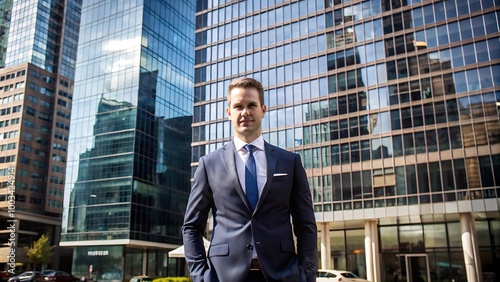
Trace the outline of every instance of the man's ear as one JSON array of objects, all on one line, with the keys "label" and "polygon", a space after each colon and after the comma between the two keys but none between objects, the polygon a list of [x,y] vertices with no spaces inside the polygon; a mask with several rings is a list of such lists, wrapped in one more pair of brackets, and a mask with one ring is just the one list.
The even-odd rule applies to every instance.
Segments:
[{"label": "man's ear", "polygon": [[226,111],[227,117],[230,118],[231,116],[230,108],[228,107],[227,106]]},{"label": "man's ear", "polygon": [[264,116],[267,110],[267,106],[266,105],[262,105],[263,116]]}]

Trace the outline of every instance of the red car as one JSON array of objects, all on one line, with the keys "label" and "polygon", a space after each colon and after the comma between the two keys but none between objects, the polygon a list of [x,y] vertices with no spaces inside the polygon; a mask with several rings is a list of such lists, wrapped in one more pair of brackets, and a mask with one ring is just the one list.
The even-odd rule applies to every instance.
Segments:
[{"label": "red car", "polygon": [[44,270],[45,280],[47,282],[79,282],[79,278],[76,277],[64,271],[57,271],[45,272]]},{"label": "red car", "polygon": [[0,281],[7,281],[12,275],[7,271],[0,271]]}]

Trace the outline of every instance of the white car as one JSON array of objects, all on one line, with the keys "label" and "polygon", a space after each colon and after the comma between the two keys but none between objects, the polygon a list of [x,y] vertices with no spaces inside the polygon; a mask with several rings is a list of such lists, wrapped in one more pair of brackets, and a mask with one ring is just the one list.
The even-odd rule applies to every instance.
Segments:
[{"label": "white car", "polygon": [[317,271],[317,276],[316,281],[319,282],[369,282],[369,281],[358,277],[358,276],[353,273],[349,271],[337,270],[329,270],[321,269]]}]

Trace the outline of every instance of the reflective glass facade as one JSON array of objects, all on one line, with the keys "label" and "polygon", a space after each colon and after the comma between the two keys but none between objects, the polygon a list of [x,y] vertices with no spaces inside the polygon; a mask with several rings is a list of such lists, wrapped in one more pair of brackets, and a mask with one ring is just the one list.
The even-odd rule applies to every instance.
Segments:
[{"label": "reflective glass facade", "polygon": [[9,32],[11,15],[12,9],[12,0],[8,0],[0,2],[0,66],[5,66],[5,61],[7,45]]},{"label": "reflective glass facade", "polygon": [[[232,79],[242,76],[254,77],[264,84],[268,111],[263,122],[264,138],[269,142],[300,154],[309,177],[318,224],[325,226],[327,232],[342,232],[349,243],[348,228],[363,231],[364,221],[376,220],[379,226],[391,225],[398,230],[410,224],[409,217],[415,216],[424,235],[428,223],[443,224],[453,221],[458,224],[460,213],[469,213],[486,220],[499,218],[500,172],[500,35],[499,31],[500,3],[494,0],[444,1],[399,0],[393,1],[343,1],[339,0],[293,1],[270,0],[230,2],[215,1],[197,1],[195,92],[192,165],[194,171],[199,157],[215,150],[231,139],[231,124],[225,117],[227,86]],[[408,251],[402,247],[396,253],[419,253],[440,258],[430,263],[428,268],[436,270],[439,263],[447,263],[444,279],[452,279],[452,263],[458,263],[463,271],[465,264],[463,254],[454,258],[454,248],[441,246]],[[366,277],[365,259],[350,258],[353,250],[345,246],[338,253],[332,248],[321,258],[328,261],[326,267],[356,269],[360,275]],[[491,241],[489,248],[480,249],[484,272],[495,272],[494,265],[500,261],[500,253],[493,251],[500,242]],[[380,276],[383,281],[392,281],[392,264]],[[486,235],[499,233],[498,226],[489,225]],[[381,264],[388,263],[383,254]],[[379,240],[385,234],[379,229]]]},{"label": "reflective glass facade", "polygon": [[30,62],[35,65],[50,72],[58,73],[61,68],[61,74],[73,80],[76,56],[76,47],[78,42],[79,16],[81,4],[81,0],[74,1],[52,0],[48,1],[32,0],[11,0],[4,3],[4,18],[9,17],[10,23],[6,31],[8,39],[6,43],[5,66],[12,66],[26,62]]},{"label": "reflective glass facade", "polygon": [[[0,2],[0,136],[0,203],[2,227],[6,228],[9,205],[15,204],[17,230],[13,234],[5,233],[0,238],[3,243],[11,236],[16,236],[16,261],[19,265],[17,271],[24,271],[31,267],[23,247],[28,247],[43,234],[49,234],[50,244],[58,244],[60,236],[65,173],[75,65],[81,4],[80,0],[23,1],[17,0],[9,0]],[[64,250],[56,249],[55,255],[49,263],[49,268],[70,270],[70,263],[66,263],[71,254]],[[4,263],[9,262],[6,255],[0,262],[0,268],[7,269]],[[0,253],[9,253],[9,246],[5,245],[0,248]]]},{"label": "reflective glass facade", "polygon": [[[183,219],[183,210],[190,188],[190,152],[194,81],[194,4],[189,1],[127,1],[88,1],[83,3],[71,123],[72,127],[69,139],[67,172],[61,246],[76,246],[78,256],[82,256],[84,246],[113,245],[125,245],[123,251],[124,261],[118,264],[120,279],[128,280],[133,275],[148,274],[156,277],[160,271],[153,266],[142,265],[136,273],[126,273],[125,268],[135,256],[135,248],[148,249],[153,246],[172,249],[182,244],[180,227]],[[75,256],[74,265],[79,273],[86,274],[86,269]],[[102,271],[97,280],[113,280],[112,276],[105,276]],[[154,250],[148,256],[160,255]]]}]

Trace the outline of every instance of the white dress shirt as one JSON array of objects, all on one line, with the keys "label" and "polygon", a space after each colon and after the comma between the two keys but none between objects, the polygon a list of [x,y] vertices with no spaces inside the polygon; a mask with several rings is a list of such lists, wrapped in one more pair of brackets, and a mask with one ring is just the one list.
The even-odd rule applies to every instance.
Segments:
[{"label": "white dress shirt", "polygon": [[[262,192],[264,186],[267,180],[267,163],[265,151],[264,146],[264,141],[262,135],[249,144],[254,145],[255,148],[253,152],[256,164],[257,177],[257,181],[259,194],[259,199]],[[238,178],[246,194],[245,179],[245,163],[249,156],[249,154],[244,147],[247,143],[236,137],[234,137],[234,142],[237,154],[238,157],[235,157],[236,164],[237,168]]]}]

